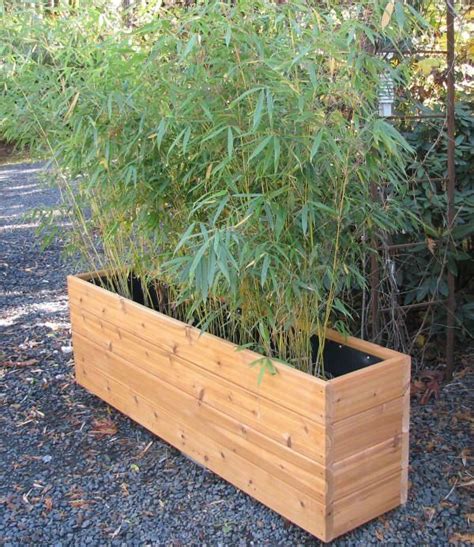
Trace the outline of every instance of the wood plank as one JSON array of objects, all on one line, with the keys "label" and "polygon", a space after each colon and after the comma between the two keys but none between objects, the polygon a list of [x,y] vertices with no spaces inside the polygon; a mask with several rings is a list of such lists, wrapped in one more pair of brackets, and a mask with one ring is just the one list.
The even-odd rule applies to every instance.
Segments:
[{"label": "wood plank", "polygon": [[71,304],[87,310],[92,314],[108,321],[154,344],[158,342],[168,351],[209,371],[220,374],[228,380],[266,399],[277,401],[283,406],[301,415],[323,424],[325,423],[324,410],[325,382],[317,378],[277,362],[273,362],[278,373],[274,376],[266,375],[261,385],[257,384],[258,367],[249,368],[249,365],[262,356],[248,350],[236,351],[237,347],[233,344],[195,328],[112,293],[76,277],[70,275],[67,279]]},{"label": "wood plank", "polygon": [[353,529],[370,520],[398,506],[400,502],[400,490],[401,470],[399,470],[392,475],[380,481],[335,502],[334,503],[334,520],[333,537],[337,537],[348,531]]},{"label": "wood plank", "polygon": [[71,308],[71,318],[73,330],[101,346],[104,352],[110,351],[152,374],[182,390],[203,402],[234,418],[273,439],[282,445],[321,463],[324,463],[326,437],[324,426],[280,406],[275,402],[259,397],[215,374],[209,372],[168,352],[157,345],[153,345],[130,334],[119,327],[97,318],[78,308],[73,304]]},{"label": "wood plank", "polygon": [[330,381],[334,391],[333,413],[332,420],[336,422],[382,404],[386,402],[402,396],[407,388],[407,371],[410,367],[410,359],[404,356],[396,357],[335,379]]},{"label": "wood plank", "polygon": [[78,353],[77,379],[79,383],[110,404],[214,472],[304,529],[321,538],[325,538],[325,506],[301,491],[296,487],[285,482],[242,456],[239,449],[233,450],[208,435],[209,425],[190,421],[188,416],[177,415],[174,410],[168,411],[163,404],[154,404],[131,388],[114,379],[99,372],[95,365],[103,359],[101,349],[85,350],[84,340],[75,335],[75,349]]},{"label": "wood plank", "polygon": [[368,448],[348,458],[336,462],[333,467],[335,500],[343,498],[374,483],[376,483],[388,476],[392,475],[401,468],[402,442],[402,435],[398,435],[377,445]]},{"label": "wood plank", "polygon": [[327,329],[327,338],[341,344],[346,345],[367,354],[378,357],[383,360],[386,360],[394,358],[403,358],[406,356],[401,353],[378,345],[352,336],[344,336],[332,329]]},{"label": "wood plank", "polygon": [[326,390],[325,408],[326,420],[326,436],[325,477],[327,486],[325,503],[326,505],[326,541],[328,541],[334,536],[334,516],[333,505],[336,494],[336,490],[335,477],[333,469],[334,465],[334,425],[332,418],[334,411],[334,391],[331,382],[328,382]]},{"label": "wood plank", "polygon": [[408,495],[408,481],[409,459],[409,439],[410,417],[410,380],[411,366],[406,372],[406,377],[405,382],[407,386],[402,398],[403,411],[402,424],[402,445],[401,464],[402,468],[401,487],[401,497],[400,499],[402,504],[406,503]]},{"label": "wood plank", "polygon": [[338,462],[390,439],[401,436],[402,430],[402,418],[403,412],[402,397],[385,403],[378,406],[340,421],[333,424],[333,444],[332,448],[334,456],[334,461]]},{"label": "wood plank", "polygon": [[134,393],[138,393],[157,408],[173,414],[177,419],[199,431],[205,431],[206,435],[260,467],[277,476],[283,481],[295,487],[323,503],[326,488],[323,467],[307,459],[276,443],[240,422],[231,418],[200,400],[182,392],[173,385],[166,382],[110,352],[105,352],[99,346],[75,332],[74,339],[74,349],[76,358],[85,375],[96,372],[111,378],[130,388]]},{"label": "wood plank", "polygon": [[83,273],[76,274],[73,276],[71,276],[82,280],[89,281],[106,276],[111,274],[111,270],[104,269],[100,269],[95,271]]}]

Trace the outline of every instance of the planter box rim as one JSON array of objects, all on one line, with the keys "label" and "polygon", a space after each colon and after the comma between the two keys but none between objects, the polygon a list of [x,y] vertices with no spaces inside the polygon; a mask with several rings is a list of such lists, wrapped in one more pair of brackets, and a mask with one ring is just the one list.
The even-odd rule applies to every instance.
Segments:
[{"label": "planter box rim", "polygon": [[[328,340],[335,342],[379,358],[379,362],[342,375],[331,379],[323,379],[279,361],[271,360],[277,371],[283,369],[304,377],[308,381],[312,381],[321,385],[335,384],[367,373],[367,370],[379,369],[391,364],[401,358],[410,359],[406,354],[351,336],[346,337],[329,327],[326,332]],[[94,286],[105,293],[112,294],[127,301],[131,305],[138,307],[147,313],[156,314],[161,318],[177,326],[185,324],[181,321],[104,288],[90,282],[95,279],[109,275],[112,270],[102,269],[104,270],[91,271],[66,276]],[[240,350],[238,345],[225,339],[186,324],[187,328],[205,338],[211,338],[227,345],[240,353],[253,356],[254,360],[260,359],[266,356],[248,349]]]}]

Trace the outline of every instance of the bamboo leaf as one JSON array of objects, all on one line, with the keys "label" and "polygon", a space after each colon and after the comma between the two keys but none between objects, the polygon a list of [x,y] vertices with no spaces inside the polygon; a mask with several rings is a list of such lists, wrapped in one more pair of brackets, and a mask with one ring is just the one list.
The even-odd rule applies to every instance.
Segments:
[{"label": "bamboo leaf", "polygon": [[317,87],[317,79],[315,67],[313,63],[309,63],[307,68],[310,81],[314,89],[318,88]]},{"label": "bamboo leaf", "polygon": [[301,220],[302,230],[304,235],[307,235],[308,225],[308,206],[309,205],[305,204],[302,209],[301,214]]},{"label": "bamboo leaf", "polygon": [[74,110],[79,98],[80,94],[79,90],[74,96],[68,109],[64,117],[64,122],[66,122],[71,116]]},{"label": "bamboo leaf", "polygon": [[187,127],[184,133],[182,146],[183,148],[183,153],[186,153],[187,149],[187,146],[189,142],[191,134],[191,127]]},{"label": "bamboo leaf", "polygon": [[157,137],[156,141],[158,148],[160,148],[165,134],[168,126],[168,122],[164,117],[160,122],[157,132]]},{"label": "bamboo leaf", "polygon": [[172,151],[176,147],[183,137],[186,131],[184,128],[176,137],[172,143],[168,150],[167,155],[170,156]]},{"label": "bamboo leaf", "polygon": [[281,151],[280,140],[276,135],[273,139],[274,141],[274,168],[275,174],[278,170],[278,169],[280,158]]},{"label": "bamboo leaf", "polygon": [[195,255],[189,269],[189,273],[188,274],[190,278],[193,278],[195,272],[197,268],[204,256],[208,249],[209,243],[208,241],[207,241],[203,243],[203,244]]},{"label": "bamboo leaf", "polygon": [[319,149],[321,142],[323,134],[321,130],[317,132],[312,145],[310,155],[310,160],[312,161],[316,155]]},{"label": "bamboo leaf", "polygon": [[247,90],[238,97],[231,102],[229,106],[232,107],[234,106],[250,95],[258,92],[264,89],[260,86]]},{"label": "bamboo leaf", "polygon": [[220,127],[219,127],[206,136],[201,142],[203,143],[213,139],[219,135],[224,131],[225,131],[227,127],[226,126],[222,126]]},{"label": "bamboo leaf", "polygon": [[220,203],[212,220],[212,224],[214,224],[215,225],[221,214],[228,202],[228,196],[226,196]]},{"label": "bamboo leaf", "polygon": [[198,38],[196,34],[193,34],[187,44],[180,58],[181,61],[184,61],[189,54],[190,54],[197,42],[197,38]]},{"label": "bamboo leaf", "polygon": [[396,1],[395,8],[395,14],[397,22],[400,28],[403,29],[406,23],[406,17],[405,15],[403,3],[400,1]]},{"label": "bamboo leaf", "polygon": [[260,283],[262,287],[264,286],[267,278],[267,275],[270,264],[270,258],[268,254],[264,257],[261,273]]},{"label": "bamboo leaf", "polygon": [[259,95],[259,96],[253,118],[253,128],[254,132],[259,126],[261,121],[262,116],[265,98],[265,91],[262,89]]},{"label": "bamboo leaf", "polygon": [[266,89],[266,103],[268,116],[270,124],[270,127],[273,127],[273,108],[274,104],[273,100],[273,96],[270,89]]},{"label": "bamboo leaf", "polygon": [[233,154],[234,146],[234,139],[232,129],[231,127],[228,127],[227,134],[227,149],[228,157],[231,158]]},{"label": "bamboo leaf", "polygon": [[174,250],[174,254],[175,254],[185,245],[189,238],[189,237],[193,232],[195,227],[195,223],[193,221],[181,237],[180,240]]},{"label": "bamboo leaf", "polygon": [[251,161],[260,154],[272,139],[273,137],[270,135],[261,140],[257,147],[255,148],[253,152],[249,158],[249,162]]},{"label": "bamboo leaf", "polygon": [[210,287],[214,284],[216,276],[217,266],[217,262],[216,258],[215,253],[211,251],[209,254],[208,267],[207,286]]},{"label": "bamboo leaf", "polygon": [[227,25],[225,36],[225,43],[227,47],[229,47],[231,40],[232,34],[232,30],[230,25]]}]

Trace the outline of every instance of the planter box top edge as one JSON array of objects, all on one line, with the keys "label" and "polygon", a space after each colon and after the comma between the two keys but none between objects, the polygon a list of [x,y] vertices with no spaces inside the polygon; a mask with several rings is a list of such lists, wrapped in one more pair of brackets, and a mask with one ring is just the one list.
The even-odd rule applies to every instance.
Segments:
[{"label": "planter box top edge", "polygon": [[[278,372],[284,372],[297,375],[322,387],[348,380],[361,374],[366,374],[368,370],[379,369],[396,361],[409,362],[410,357],[404,354],[352,336],[345,337],[332,329],[327,329],[327,339],[334,342],[378,358],[379,362],[354,371],[348,372],[340,376],[326,380],[320,378],[281,362],[272,361]],[[205,338],[215,340],[233,350],[246,357],[249,363],[265,356],[248,349],[239,350],[236,344],[207,332],[203,332],[198,328],[186,324],[174,318],[132,300],[123,297],[98,285],[91,283],[93,279],[109,274],[111,270],[97,270],[97,271],[81,273],[67,276],[69,286],[73,283],[78,283],[84,287],[91,287],[103,294],[128,301],[128,305],[140,310],[144,313],[157,317],[176,327],[184,326],[200,338]]]}]

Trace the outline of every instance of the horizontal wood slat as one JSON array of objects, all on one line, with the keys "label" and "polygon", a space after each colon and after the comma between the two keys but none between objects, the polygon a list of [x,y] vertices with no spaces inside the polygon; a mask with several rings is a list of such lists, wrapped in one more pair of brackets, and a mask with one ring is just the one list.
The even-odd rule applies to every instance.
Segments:
[{"label": "horizontal wood slat", "polygon": [[337,462],[379,444],[384,441],[401,435],[402,429],[402,418],[403,412],[402,397],[382,404],[372,408],[364,412],[351,416],[333,424],[333,442],[332,449],[334,461]]},{"label": "horizontal wood slat", "polygon": [[[234,419],[211,407],[201,400],[183,392],[173,385],[162,380],[109,351],[104,352],[101,347],[76,333],[73,341],[79,346],[78,350],[84,371],[89,371],[86,359],[90,359],[90,365],[93,369],[126,385],[135,392],[139,392],[151,403],[192,423],[201,430],[230,446],[238,446],[248,460],[261,460],[262,467],[269,467],[283,476],[286,482],[297,484],[308,494],[322,501],[325,492],[324,471],[323,467],[293,452],[254,430],[242,422]],[[266,451],[265,458],[261,458]],[[101,358],[96,357],[100,354]]]},{"label": "horizontal wood slat", "polygon": [[334,503],[333,526],[333,536],[336,537],[394,508],[400,504],[400,492],[401,470],[399,470],[392,475],[383,479],[379,482],[372,484],[348,496],[339,500]]},{"label": "horizontal wood slat", "polygon": [[394,358],[406,357],[405,355],[398,352],[361,339],[356,338],[352,336],[345,336],[332,329],[327,329],[327,338],[335,342],[351,347],[369,355],[375,356],[383,360],[388,360]]},{"label": "horizontal wood slat", "polygon": [[244,425],[249,426],[271,438],[280,444],[323,464],[325,452],[325,427],[321,424],[303,417],[267,399],[259,398],[253,393],[179,357],[162,348],[158,343],[152,344],[138,339],[120,327],[111,324],[94,316],[72,303],[71,308],[71,319],[74,331],[101,346],[104,352],[110,351],[175,386],[199,400],[238,420]]},{"label": "horizontal wood slat", "polygon": [[[79,383],[174,446],[241,489],[313,534],[325,537],[325,509],[323,504],[302,490],[313,490],[295,478],[292,485],[281,478],[292,471],[280,467],[278,461],[268,462],[263,469],[263,459],[258,455],[259,447],[254,444],[255,439],[246,440],[245,436],[233,435],[224,427],[220,430],[209,418],[209,408],[197,402],[185,394],[175,397],[174,389],[156,389],[153,378],[148,378],[151,392],[144,396],[144,372],[137,368],[127,369],[127,363],[110,353],[104,359],[103,350],[79,335],[74,335],[74,349],[77,363],[77,378]],[[130,380],[137,377],[139,389]],[[104,369],[111,371],[113,377],[106,373]],[[153,402],[147,397],[153,397]]]},{"label": "horizontal wood slat", "polygon": [[161,343],[165,345],[167,350],[210,371],[218,374],[261,397],[280,402],[282,406],[320,423],[324,423],[324,404],[325,382],[319,379],[276,362],[273,363],[278,372],[275,376],[265,375],[261,386],[257,384],[258,366],[249,369],[249,365],[261,356],[248,350],[237,351],[235,345],[171,318],[91,284],[84,280],[69,276],[68,280],[71,304],[84,308],[92,314],[116,324],[138,337],[153,343],[159,338]]},{"label": "horizontal wood slat", "polygon": [[367,448],[348,458],[336,462],[333,466],[333,476],[335,496],[336,500],[347,496],[369,485],[377,482],[383,479],[387,476],[392,475],[401,468],[402,440],[400,434],[377,445]]},{"label": "horizontal wood slat", "polygon": [[388,360],[340,377],[331,381],[333,392],[333,411],[332,420],[336,422],[382,404],[386,402],[403,396],[407,388],[407,372],[410,368],[410,359],[398,353],[399,357],[392,357]]}]

